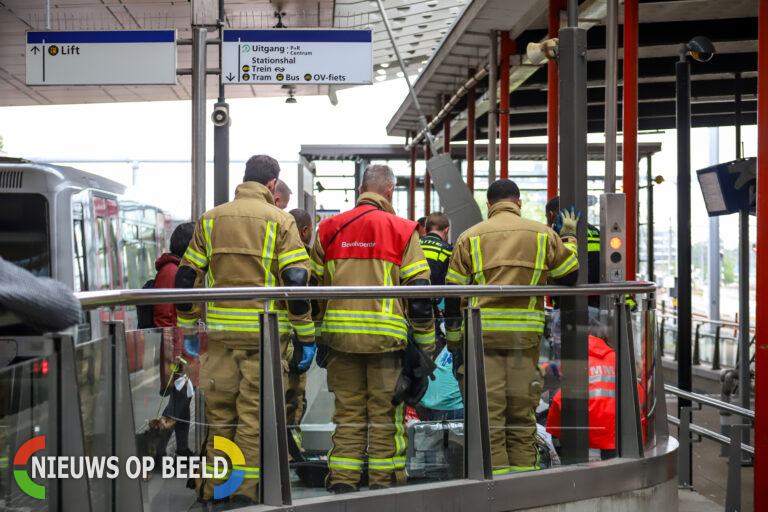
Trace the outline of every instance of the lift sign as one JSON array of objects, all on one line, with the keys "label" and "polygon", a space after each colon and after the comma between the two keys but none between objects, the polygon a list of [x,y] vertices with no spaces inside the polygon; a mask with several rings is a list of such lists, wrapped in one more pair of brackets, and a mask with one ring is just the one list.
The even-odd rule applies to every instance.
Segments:
[{"label": "lift sign", "polygon": [[269,29],[265,30],[223,30],[222,71],[224,84],[371,84],[373,76],[372,57],[372,30],[346,30],[342,29],[314,30]]},{"label": "lift sign", "polygon": [[31,31],[26,33],[26,84],[31,85],[128,85],[151,84],[176,84],[176,30],[122,30],[118,31]]}]

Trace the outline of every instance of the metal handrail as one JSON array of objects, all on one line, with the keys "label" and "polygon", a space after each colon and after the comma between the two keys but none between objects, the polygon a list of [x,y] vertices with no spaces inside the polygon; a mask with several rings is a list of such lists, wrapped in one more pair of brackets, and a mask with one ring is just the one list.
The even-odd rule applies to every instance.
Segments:
[{"label": "metal handrail", "polygon": [[257,300],[285,300],[357,298],[418,298],[451,297],[455,298],[499,296],[504,297],[607,295],[642,294],[656,292],[656,284],[651,282],[631,282],[566,286],[515,286],[511,285],[427,286],[407,286],[395,287],[375,286],[301,287],[253,287],[174,289],[134,289],[79,292],[74,294],[85,311],[101,307],[216,301]]},{"label": "metal handrail", "polygon": [[[700,318],[692,317],[692,322],[706,323],[714,325],[718,325],[728,327],[739,328],[741,324],[734,322],[717,320],[713,320],[705,318]],[[661,318],[677,319],[677,315],[667,314],[665,313],[661,313],[656,315]],[[755,325],[750,325],[750,331],[755,329]]]},{"label": "metal handrail", "polygon": [[754,411],[737,406],[699,394],[685,391],[669,384],[665,384],[665,391],[673,394],[681,398],[687,399],[693,402],[696,402],[708,405],[720,410],[755,420],[755,413]]},{"label": "metal handrail", "polygon": [[[689,426],[690,431],[704,437],[715,441],[725,445],[730,445],[732,440],[728,437],[692,423]],[[743,443],[741,443],[740,449],[744,452],[754,455],[754,447]],[[669,423],[671,423],[679,427],[681,422],[680,419],[672,415],[668,415],[667,418]]]}]

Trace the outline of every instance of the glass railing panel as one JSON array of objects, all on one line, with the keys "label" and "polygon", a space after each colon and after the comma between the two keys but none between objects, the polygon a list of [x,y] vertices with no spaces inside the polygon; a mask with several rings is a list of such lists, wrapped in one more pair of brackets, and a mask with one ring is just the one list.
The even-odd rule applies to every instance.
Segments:
[{"label": "glass railing panel", "polygon": [[195,421],[199,400],[198,395],[199,373],[199,335],[184,334],[180,328],[167,327],[126,332],[126,356],[130,381],[137,452],[137,456],[154,458],[154,466],[147,478],[142,479],[142,497],[145,512],[160,511],[187,511],[196,501],[195,491],[187,486],[194,486],[194,479],[189,478],[192,461],[197,462],[201,453],[197,439],[202,439],[202,425]]},{"label": "glass railing panel", "polygon": [[[16,454],[25,443],[39,436],[50,436],[54,434],[51,430],[51,415],[56,413],[49,405],[49,397],[55,390],[49,376],[49,360],[45,358],[37,358],[0,369],[0,510],[41,512],[49,510],[47,500],[32,496],[38,492],[40,497],[48,495],[51,490],[48,479],[36,476],[32,468],[32,458],[53,455],[48,448],[36,453],[22,464],[14,464]],[[18,479],[14,475],[16,470],[22,475]]]},{"label": "glass railing panel", "polygon": [[[82,418],[85,455],[89,457],[108,457],[112,455],[112,448],[109,443],[110,429],[110,411],[108,381],[108,376],[106,372],[107,338],[98,338],[75,346],[75,362],[79,392],[81,414]],[[94,478],[89,480],[89,489],[93,510],[107,510],[107,505],[109,488],[111,481],[105,478]]]},{"label": "glass railing panel", "polygon": [[[586,324],[573,327],[587,334],[588,361],[563,361],[563,316],[557,307],[547,313],[546,327],[539,346],[538,375],[526,376],[527,360],[524,347],[494,351],[491,361],[498,360],[505,364],[489,374],[488,345],[486,344],[486,380],[489,386],[489,413],[491,409],[490,383],[494,373],[503,369],[508,373],[504,375],[510,382],[504,404],[510,409],[505,427],[509,466],[506,472],[503,467],[494,468],[498,474],[515,473],[531,469],[545,469],[571,463],[566,455],[575,447],[566,450],[564,444],[570,442],[586,443],[575,448],[591,462],[616,457],[615,420],[616,386],[618,375],[615,332],[612,326],[615,311],[589,307]],[[578,401],[578,406],[588,406],[588,423],[563,418],[563,385],[569,381],[564,374],[564,368],[581,366],[588,367],[588,402]],[[533,451],[523,410],[530,403],[536,403],[534,410],[536,421],[535,445],[538,461],[529,465]],[[527,340],[533,331],[529,331],[522,337],[510,328],[506,334],[508,340]],[[498,453],[494,459],[494,466],[499,466],[504,458]],[[582,435],[563,438],[567,428],[569,435],[579,430]],[[491,424],[492,451],[494,443],[494,424],[492,419]],[[529,397],[522,394],[527,388]],[[527,454],[521,459],[521,453]]]}]

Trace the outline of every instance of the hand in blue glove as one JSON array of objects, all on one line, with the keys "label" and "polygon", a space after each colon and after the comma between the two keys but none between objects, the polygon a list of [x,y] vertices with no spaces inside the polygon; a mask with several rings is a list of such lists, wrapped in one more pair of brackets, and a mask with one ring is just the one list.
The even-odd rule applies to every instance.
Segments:
[{"label": "hand in blue glove", "polygon": [[556,219],[554,228],[561,236],[576,236],[577,228],[581,213],[581,211],[575,212],[574,205],[569,208],[571,209],[565,208],[561,210]]},{"label": "hand in blue glove", "polygon": [[193,336],[195,337],[185,338],[184,343],[184,349],[187,354],[195,358],[199,358],[200,345],[199,336]]},{"label": "hand in blue glove", "polygon": [[310,345],[302,345],[302,357],[300,361],[297,366],[299,371],[304,372],[308,370],[314,358],[316,351],[316,346],[314,343]]}]

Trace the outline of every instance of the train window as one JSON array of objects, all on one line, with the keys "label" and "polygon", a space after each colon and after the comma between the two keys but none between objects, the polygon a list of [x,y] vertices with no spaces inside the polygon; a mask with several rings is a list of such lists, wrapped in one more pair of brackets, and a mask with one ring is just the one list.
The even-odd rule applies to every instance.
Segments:
[{"label": "train window", "polygon": [[48,200],[40,194],[26,193],[0,194],[0,257],[12,262],[28,270],[38,276],[44,276],[51,277],[49,230],[48,213]]},{"label": "train window", "polygon": [[119,251],[117,235],[117,218],[110,218],[109,228],[109,232],[111,252],[112,282],[112,289],[117,289],[121,288],[120,281],[120,274]]},{"label": "train window", "polygon": [[88,281],[84,239],[84,225],[82,219],[75,219],[73,224],[74,242],[74,283],[75,291],[84,291],[88,290]]},{"label": "train window", "polygon": [[100,280],[100,289],[108,289],[110,280],[109,277],[109,271],[107,257],[105,226],[105,221],[104,217],[98,216],[97,219],[97,226],[98,246],[97,250]]}]

